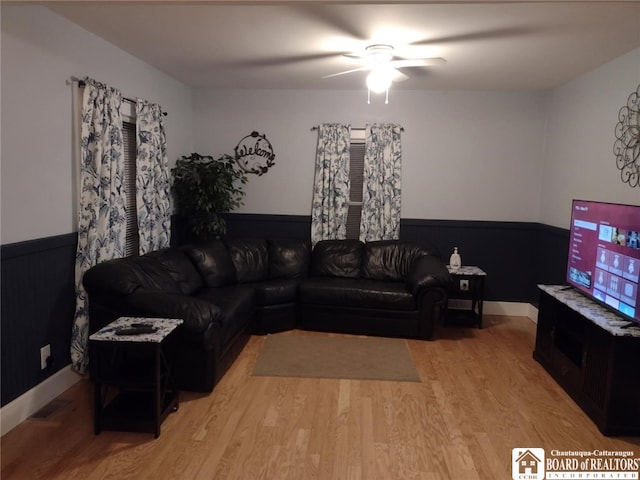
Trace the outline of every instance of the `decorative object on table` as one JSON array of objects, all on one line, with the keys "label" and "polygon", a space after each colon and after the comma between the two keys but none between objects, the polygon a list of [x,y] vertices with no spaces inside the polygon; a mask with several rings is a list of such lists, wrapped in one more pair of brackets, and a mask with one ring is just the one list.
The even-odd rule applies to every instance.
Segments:
[{"label": "decorative object on table", "polygon": [[450,257],[450,260],[449,264],[452,270],[456,271],[457,270],[461,267],[461,257],[458,251],[458,247],[454,247],[454,250]]},{"label": "decorative object on table", "polygon": [[182,156],[171,171],[173,178],[173,191],[178,212],[188,220],[192,232],[197,238],[204,239],[220,237],[226,233],[226,223],[223,215],[242,205],[245,193],[242,189],[242,185],[246,184],[247,178],[244,171],[237,169],[235,159],[226,153],[215,160],[212,156],[193,153],[188,156]]},{"label": "decorative object on table", "polygon": [[616,159],[616,164],[621,173],[621,179],[623,183],[627,183],[632,187],[640,187],[640,83],[636,90],[629,95],[626,105],[619,110],[618,122],[615,128],[615,132],[616,140],[613,148]]},{"label": "decorative object on table", "polygon": [[237,164],[244,172],[256,174],[260,176],[267,172],[269,168],[275,164],[275,155],[271,144],[267,139],[265,134],[260,134],[255,130],[249,135],[247,135],[240,140],[235,148],[235,156]]}]

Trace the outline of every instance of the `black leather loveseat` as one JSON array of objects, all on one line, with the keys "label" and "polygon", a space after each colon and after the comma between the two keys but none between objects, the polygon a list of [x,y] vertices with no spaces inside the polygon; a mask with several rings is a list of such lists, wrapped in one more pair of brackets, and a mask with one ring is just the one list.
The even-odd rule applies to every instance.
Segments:
[{"label": "black leather loveseat", "polygon": [[313,250],[310,276],[301,282],[299,300],[301,311],[299,324],[302,329],[333,331],[361,334],[428,339],[432,338],[435,324],[446,305],[446,290],[451,284],[452,280],[436,248],[428,243],[382,241],[363,243],[356,240],[332,240],[319,242]]},{"label": "black leather loveseat", "polygon": [[94,332],[121,316],[180,318],[184,320],[172,344],[173,374],[177,387],[184,390],[211,391],[236,358],[252,333],[262,334],[296,328],[429,339],[446,303],[446,294],[451,278],[436,249],[428,244],[392,241],[364,243],[350,240],[334,240],[319,242],[312,250],[308,241],[291,239],[229,239],[225,241],[216,240],[153,252],[143,256],[112,260],[95,266],[85,273],[83,283],[89,296],[90,332]]}]

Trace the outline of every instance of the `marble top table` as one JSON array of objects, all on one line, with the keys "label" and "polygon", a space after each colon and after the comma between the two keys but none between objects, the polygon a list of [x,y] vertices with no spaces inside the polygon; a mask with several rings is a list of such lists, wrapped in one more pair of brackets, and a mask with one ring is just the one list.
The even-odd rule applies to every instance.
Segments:
[{"label": "marble top table", "polygon": [[462,266],[457,269],[453,269],[450,265],[447,265],[447,268],[450,274],[472,276],[487,276],[486,272],[485,272],[477,266],[465,265]]},{"label": "marble top table", "polygon": [[[157,343],[161,343],[174,330],[183,323],[183,319],[152,318],[140,317],[120,317],[89,337],[92,341],[119,342]],[[154,332],[131,335],[118,335],[117,331],[124,328],[129,328],[134,324],[142,324],[147,325],[156,329]]]},{"label": "marble top table", "polygon": [[590,299],[571,287],[559,285],[538,285],[538,288],[556,299],[610,333],[615,336],[623,336],[640,337],[640,327],[628,320]]}]

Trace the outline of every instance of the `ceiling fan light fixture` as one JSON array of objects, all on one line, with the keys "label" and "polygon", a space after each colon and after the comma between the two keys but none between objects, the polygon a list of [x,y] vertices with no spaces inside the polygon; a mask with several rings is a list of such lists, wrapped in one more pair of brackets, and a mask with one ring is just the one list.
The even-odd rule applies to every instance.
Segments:
[{"label": "ceiling fan light fixture", "polygon": [[392,46],[383,44],[375,44],[366,47],[366,57],[369,62],[372,66],[379,65],[383,65],[387,64],[392,61],[393,57],[393,52],[394,50]]},{"label": "ceiling fan light fixture", "polygon": [[393,69],[387,66],[383,65],[373,68],[367,77],[366,82],[368,89],[375,93],[382,93],[388,90],[392,83]]}]

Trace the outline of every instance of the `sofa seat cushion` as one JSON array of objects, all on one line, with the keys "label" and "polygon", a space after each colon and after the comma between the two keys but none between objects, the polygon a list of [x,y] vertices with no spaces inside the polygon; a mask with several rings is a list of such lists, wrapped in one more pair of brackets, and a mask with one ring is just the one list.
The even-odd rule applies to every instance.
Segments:
[{"label": "sofa seat cushion", "polygon": [[256,305],[260,307],[291,303],[297,302],[298,296],[298,288],[301,281],[294,279],[276,279],[262,282],[257,282],[246,285],[255,289],[255,297]]},{"label": "sofa seat cushion", "polygon": [[217,288],[204,288],[195,295],[195,298],[209,302],[217,306],[224,314],[221,319],[222,327],[222,334],[223,342],[226,342],[252,321],[255,311],[255,294],[254,289],[246,286],[236,285],[232,286]]},{"label": "sofa seat cushion", "polygon": [[336,278],[326,277],[312,277],[302,281],[300,285],[300,303],[363,308],[369,308],[389,310],[404,310],[411,311],[416,309],[416,301],[403,282],[376,281],[365,279]]}]

